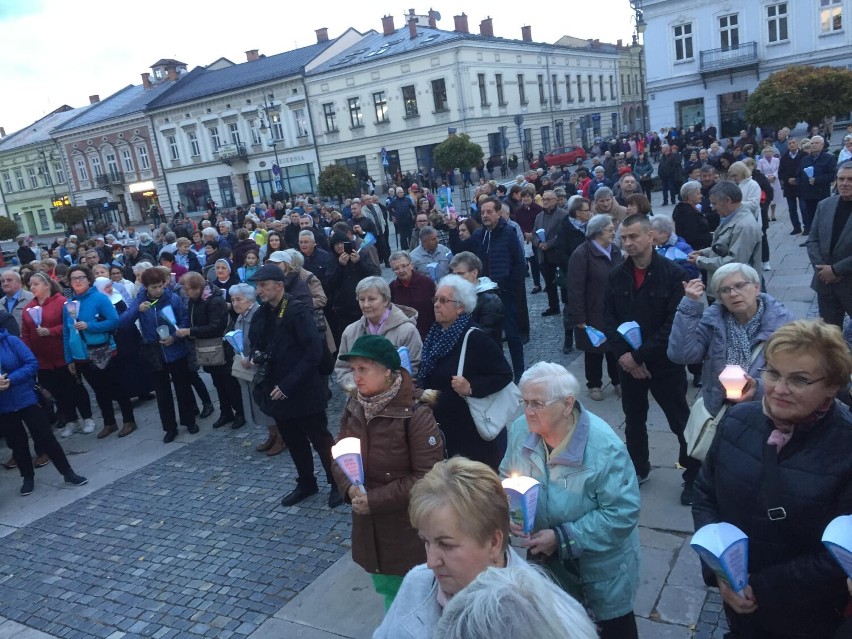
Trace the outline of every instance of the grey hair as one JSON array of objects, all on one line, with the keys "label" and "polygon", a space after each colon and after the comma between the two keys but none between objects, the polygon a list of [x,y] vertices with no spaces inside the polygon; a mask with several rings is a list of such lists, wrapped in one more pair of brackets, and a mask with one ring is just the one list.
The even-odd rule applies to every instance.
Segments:
[{"label": "grey hair", "polygon": [[667,233],[670,236],[675,233],[675,226],[673,221],[668,216],[658,215],[651,220],[651,228],[656,231]]},{"label": "grey hair", "polygon": [[143,261],[138,263],[132,267],[132,271],[134,275],[138,275],[151,268],[153,268],[153,264],[147,261]]},{"label": "grey hair", "polygon": [[441,616],[435,635],[444,639],[491,639],[495,637],[511,637],[515,639],[537,639],[541,637],[570,637],[574,639],[595,639],[598,635],[594,625],[580,604],[552,581],[542,569],[531,565],[490,567],[483,571],[463,590],[451,599]]},{"label": "grey hair", "polygon": [[257,293],[254,287],[253,287],[247,283],[238,283],[228,288],[228,293],[231,298],[237,297],[241,297],[253,303],[256,299]]},{"label": "grey hair", "polygon": [[465,313],[471,313],[475,310],[477,302],[477,296],[475,286],[460,276],[450,274],[441,278],[437,284],[436,290],[442,287],[447,287],[453,289],[456,301],[462,308]]},{"label": "grey hair", "polygon": [[457,266],[462,265],[469,270],[475,270],[478,272],[482,272],[482,261],[473,253],[466,250],[455,255],[451,260],[449,266],[454,270]]},{"label": "grey hair", "polygon": [[431,226],[428,225],[423,227],[419,230],[418,236],[421,240],[430,237],[437,235],[437,231]]},{"label": "grey hair", "polygon": [[289,255],[293,262],[291,266],[296,267],[299,269],[303,268],[304,264],[304,257],[301,252],[296,249],[286,249],[284,252]]},{"label": "grey hair", "polygon": [[686,181],[682,186],[680,190],[680,197],[682,201],[685,200],[693,194],[697,192],[701,192],[701,185],[699,182],[691,181]]},{"label": "grey hair", "polygon": [[205,227],[202,231],[202,238],[210,238],[214,239],[214,240],[218,238],[218,233],[216,229],[212,227]]},{"label": "grey hair", "polygon": [[608,187],[600,187],[595,191],[593,199],[596,203],[599,199],[603,199],[607,197],[611,198],[614,197],[612,190]]},{"label": "grey hair", "polygon": [[381,276],[370,276],[358,282],[355,291],[356,299],[364,292],[373,289],[377,290],[387,302],[391,302],[391,294],[390,289],[386,281]]},{"label": "grey hair", "polygon": [[298,235],[299,238],[305,237],[309,237],[314,240],[316,239],[314,234],[312,230],[308,229],[303,229],[305,230],[300,231]]},{"label": "grey hair", "polygon": [[710,282],[710,290],[713,291],[714,296],[718,297],[717,293],[719,288],[724,280],[734,274],[741,274],[747,281],[760,287],[760,277],[757,271],[749,265],[742,263],[732,262],[719,267],[714,273]]},{"label": "grey hair", "polygon": [[852,141],[852,134],[848,134],[844,136],[843,140],[844,144],[847,142]]},{"label": "grey hair", "polygon": [[139,238],[140,242],[144,243],[152,239],[150,234],[146,232],[141,232],[143,233],[139,233]]},{"label": "grey hair", "polygon": [[727,180],[716,183],[710,190],[709,195],[714,197],[727,199],[734,203],[738,203],[742,202],[742,191],[736,183]]},{"label": "grey hair", "polygon": [[389,256],[388,263],[393,263],[394,261],[403,260],[403,259],[411,263],[411,257],[409,252],[405,250],[399,250],[394,252]]},{"label": "grey hair", "polygon": [[743,180],[747,179],[752,176],[752,171],[746,163],[742,161],[732,163],[728,169],[728,175],[731,176],[733,175],[738,177]]},{"label": "grey hair", "polygon": [[564,366],[551,362],[538,362],[525,371],[518,385],[522,390],[527,386],[539,384],[545,385],[548,399],[559,399],[567,397],[575,397],[579,394],[580,386],[575,376],[568,371]]},{"label": "grey hair", "polygon": [[176,242],[177,238],[176,234],[172,231],[168,231],[164,236],[167,243],[172,243]]},{"label": "grey hair", "polygon": [[223,225],[225,225],[229,232],[231,230],[232,226],[231,222],[228,220],[221,220],[221,221],[217,223],[217,228]]},{"label": "grey hair", "polygon": [[585,237],[588,239],[593,239],[601,234],[608,225],[613,224],[613,219],[611,215],[607,214],[596,214],[590,218],[586,225]]}]

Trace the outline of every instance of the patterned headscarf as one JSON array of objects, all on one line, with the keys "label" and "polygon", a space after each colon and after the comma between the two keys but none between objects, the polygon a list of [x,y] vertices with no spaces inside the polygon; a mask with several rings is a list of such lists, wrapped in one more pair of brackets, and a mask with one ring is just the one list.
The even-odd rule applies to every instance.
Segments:
[{"label": "patterned headscarf", "polygon": [[432,325],[424,341],[417,380],[419,388],[424,388],[425,380],[435,367],[439,361],[448,355],[455,345],[464,335],[471,324],[472,318],[469,313],[463,313],[445,330],[437,321]]},{"label": "patterned headscarf", "polygon": [[748,372],[751,364],[752,346],[754,339],[760,328],[765,308],[762,300],[758,296],[757,301],[758,309],[754,316],[744,325],[740,324],[734,317],[732,313],[725,312],[726,339],[726,363],[730,365],[738,365]]}]

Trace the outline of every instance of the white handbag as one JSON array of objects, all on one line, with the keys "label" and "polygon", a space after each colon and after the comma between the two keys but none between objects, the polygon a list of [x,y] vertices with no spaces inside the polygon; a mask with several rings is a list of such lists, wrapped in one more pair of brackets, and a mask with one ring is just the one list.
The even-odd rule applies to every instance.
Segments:
[{"label": "white handbag", "polygon": [[[499,433],[523,413],[523,404],[521,392],[514,382],[510,382],[507,386],[497,392],[482,398],[470,397],[464,397],[479,434],[485,441],[491,441],[497,437]],[[457,375],[462,377],[469,335],[477,328],[470,328],[465,335],[459,360]]]}]

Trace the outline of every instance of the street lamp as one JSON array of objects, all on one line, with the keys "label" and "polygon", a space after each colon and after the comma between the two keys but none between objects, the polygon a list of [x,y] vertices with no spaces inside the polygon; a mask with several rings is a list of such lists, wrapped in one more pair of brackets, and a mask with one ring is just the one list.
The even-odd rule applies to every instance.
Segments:
[{"label": "street lamp", "polygon": [[[266,143],[273,148],[275,159],[275,163],[272,168],[275,190],[277,194],[283,191],[280,173],[280,166],[279,157],[277,151],[277,141],[273,134]],[[260,122],[260,134],[265,137],[270,131],[267,121],[271,126],[271,118],[269,112],[272,106],[267,101],[264,95],[264,103],[258,106],[257,111]]]},{"label": "street lamp", "polygon": [[632,0],[631,7],[634,11],[634,17],[635,31],[630,49],[632,54],[638,54],[639,58],[640,84],[640,91],[642,114],[642,121],[643,135],[647,135],[649,128],[645,91],[644,56],[644,37],[642,38],[643,43],[639,42],[640,36],[644,36],[646,30],[647,24],[644,20],[643,13],[641,6],[641,0]]}]

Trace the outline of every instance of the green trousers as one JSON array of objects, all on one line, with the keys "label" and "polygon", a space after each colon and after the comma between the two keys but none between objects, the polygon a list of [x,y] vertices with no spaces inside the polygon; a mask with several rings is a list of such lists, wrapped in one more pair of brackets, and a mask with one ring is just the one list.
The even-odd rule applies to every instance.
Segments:
[{"label": "green trousers", "polygon": [[403,577],[394,575],[372,574],[371,576],[376,592],[384,597],[384,604],[386,612],[389,609],[403,582]]}]

